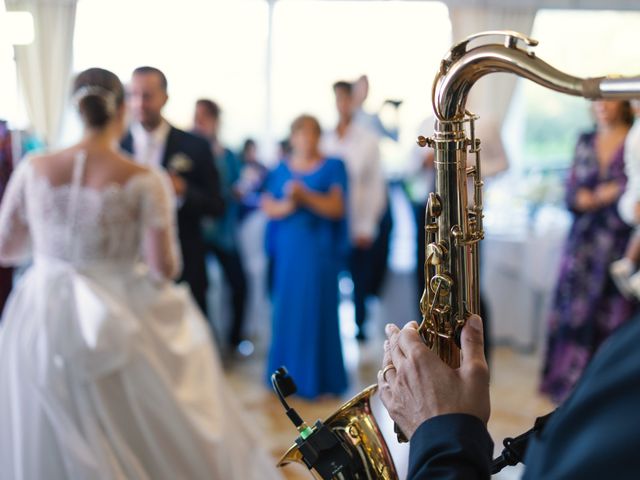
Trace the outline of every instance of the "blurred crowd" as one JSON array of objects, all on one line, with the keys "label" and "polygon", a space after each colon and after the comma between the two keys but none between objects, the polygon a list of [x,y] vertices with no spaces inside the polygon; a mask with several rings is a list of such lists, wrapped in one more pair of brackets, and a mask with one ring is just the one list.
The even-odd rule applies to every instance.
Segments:
[{"label": "blurred crowd", "polygon": [[[380,139],[398,140],[398,130],[364,108],[370,84],[364,75],[354,81],[338,80],[333,85],[338,123],[324,128],[312,114],[302,114],[292,121],[289,136],[281,141],[277,164],[267,166],[259,159],[256,141],[247,138],[238,152],[227,146],[222,138],[223,108],[213,99],[199,99],[194,106],[193,126],[189,133],[172,126],[163,115],[170,84],[160,69],[142,66],[134,71],[129,82],[127,100],[131,124],[120,146],[139,163],[167,171],[178,201],[178,231],[184,266],[180,280],[187,283],[196,302],[219,336],[217,340],[224,355],[234,354],[242,343],[250,341],[246,323],[250,283],[239,235],[244,222],[258,212],[269,218],[263,240],[268,261],[268,296],[271,303],[271,337],[266,374],[285,364],[299,384],[298,394],[309,398],[345,392],[348,382],[341,345],[338,311],[340,296],[339,277],[351,277],[357,341],[365,343],[370,335],[367,324],[367,298],[380,296],[387,271],[393,220],[388,184],[381,160]],[[600,344],[635,312],[640,294],[640,238],[632,230],[639,221],[640,131],[629,102],[598,101],[593,104],[595,128],[579,137],[567,183],[566,203],[574,218],[566,244],[549,323],[541,390],[558,402],[566,397]],[[417,231],[416,304],[424,284],[424,237],[422,233],[426,195],[435,188],[433,154],[425,148],[415,154],[411,175],[404,183],[408,200],[414,205]],[[221,328],[206,295],[210,284],[207,264],[215,260],[220,267],[229,297],[222,300],[230,315],[229,325]],[[6,126],[0,123],[0,197],[12,170],[11,146]],[[12,271],[0,268],[0,309],[11,288]],[[434,121],[427,118],[420,131],[428,132]],[[388,100],[385,104],[397,110],[402,101]]]}]

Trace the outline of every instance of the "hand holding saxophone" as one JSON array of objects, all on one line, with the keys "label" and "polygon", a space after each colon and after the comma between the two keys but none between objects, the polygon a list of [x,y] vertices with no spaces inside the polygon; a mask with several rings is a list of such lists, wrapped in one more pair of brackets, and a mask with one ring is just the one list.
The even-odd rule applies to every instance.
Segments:
[{"label": "hand holding saxophone", "polygon": [[467,321],[461,335],[462,363],[458,369],[453,369],[441,360],[438,355],[427,347],[417,331],[418,325],[414,322],[409,323],[401,330],[393,324],[387,325],[383,369],[378,374],[378,384],[381,394],[381,398],[391,417],[397,424],[409,440],[423,422],[435,416],[457,413],[473,415],[479,418],[486,424],[490,414],[489,385],[489,373],[483,347],[483,332],[482,321],[478,315],[472,315]]}]

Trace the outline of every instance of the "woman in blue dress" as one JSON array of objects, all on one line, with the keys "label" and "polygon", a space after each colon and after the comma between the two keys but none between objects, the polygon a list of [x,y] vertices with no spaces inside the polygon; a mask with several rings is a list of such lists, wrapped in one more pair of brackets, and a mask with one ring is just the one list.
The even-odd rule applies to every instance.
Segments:
[{"label": "woman in blue dress", "polygon": [[303,115],[295,120],[291,127],[292,154],[289,160],[281,163],[268,177],[262,207],[271,220],[267,244],[268,253],[273,258],[273,313],[272,338],[267,374],[284,365],[296,381],[299,396],[313,398],[323,394],[341,394],[347,389],[347,375],[344,366],[338,319],[338,275],[348,250],[345,200],[347,188],[347,174],[341,160],[323,157],[319,152],[320,125],[314,117]]}]

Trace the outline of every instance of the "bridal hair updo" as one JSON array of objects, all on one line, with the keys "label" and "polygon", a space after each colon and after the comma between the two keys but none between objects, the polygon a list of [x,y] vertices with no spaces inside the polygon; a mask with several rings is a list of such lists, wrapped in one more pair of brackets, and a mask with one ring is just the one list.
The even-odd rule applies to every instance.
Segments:
[{"label": "bridal hair updo", "polygon": [[73,100],[86,127],[93,128],[102,128],[107,125],[109,121],[113,119],[124,102],[124,88],[118,77],[113,73],[107,70],[99,68],[90,68],[77,75],[73,87]]}]

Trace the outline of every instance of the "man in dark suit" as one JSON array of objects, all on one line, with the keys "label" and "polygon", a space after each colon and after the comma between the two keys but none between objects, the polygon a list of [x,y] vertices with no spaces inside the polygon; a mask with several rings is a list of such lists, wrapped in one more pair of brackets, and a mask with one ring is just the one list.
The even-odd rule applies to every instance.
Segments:
[{"label": "man in dark suit", "polygon": [[[452,479],[468,480],[489,479],[493,444],[486,427],[489,416],[489,397],[488,370],[483,351],[482,323],[479,317],[472,316],[463,330],[461,339],[463,358],[461,368],[452,370],[423,344],[413,323],[399,331],[395,326],[387,326],[388,341],[385,345],[384,369],[378,375],[381,397],[391,416],[410,440],[409,480],[431,480]],[[640,477],[640,458],[637,447],[640,440],[640,348],[640,316],[625,324],[604,343],[584,373],[572,394],[551,417],[542,430],[531,437],[525,459],[526,469],[523,479],[634,479]]]},{"label": "man in dark suit", "polygon": [[225,211],[220,191],[218,177],[210,147],[205,140],[171,126],[162,116],[162,110],[168,99],[166,77],[161,71],[153,67],[139,67],[133,72],[128,97],[129,106],[133,121],[130,129],[121,144],[122,148],[132,154],[138,163],[166,169],[170,177],[177,199],[177,209],[178,228],[183,260],[183,270],[181,279],[187,282],[197,303],[206,315],[206,292],[208,284],[205,259],[206,251],[201,232],[201,219],[206,216],[220,216]]}]

